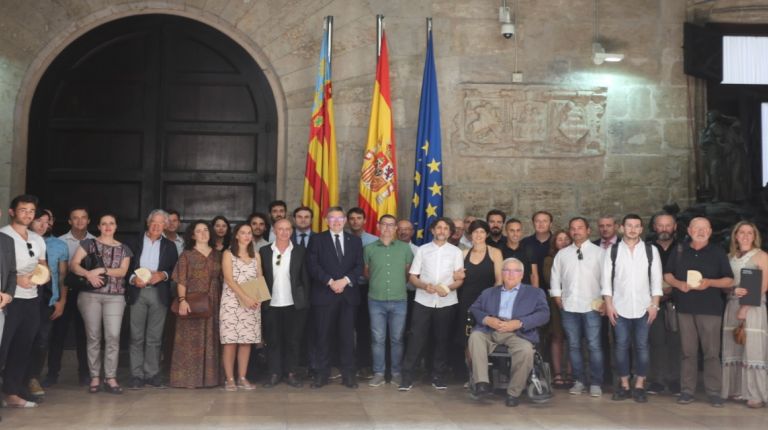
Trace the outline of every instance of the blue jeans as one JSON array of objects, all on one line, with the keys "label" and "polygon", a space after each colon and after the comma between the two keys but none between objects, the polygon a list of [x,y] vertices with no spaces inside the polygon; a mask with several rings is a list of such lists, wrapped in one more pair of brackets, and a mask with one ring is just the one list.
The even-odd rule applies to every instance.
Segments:
[{"label": "blue jeans", "polygon": [[562,321],[569,347],[569,357],[571,361],[575,380],[586,384],[587,381],[584,374],[584,367],[581,349],[581,342],[582,336],[586,338],[589,354],[590,385],[601,385],[603,378],[603,355],[600,337],[601,323],[601,315],[595,311],[590,311],[585,313],[571,312],[562,310]]},{"label": "blue jeans", "polygon": [[389,328],[390,346],[391,375],[401,375],[401,365],[403,354],[403,337],[406,320],[407,308],[407,301],[383,301],[368,299],[371,331],[371,342],[374,374],[384,374],[386,369],[386,346],[387,328]]},{"label": "blue jeans", "polygon": [[617,369],[620,377],[628,377],[630,373],[629,353],[630,343],[632,343],[634,354],[635,375],[639,377],[646,377],[648,368],[649,358],[648,338],[649,328],[647,321],[648,316],[647,312],[643,317],[632,319],[625,318],[618,316],[614,332]]}]

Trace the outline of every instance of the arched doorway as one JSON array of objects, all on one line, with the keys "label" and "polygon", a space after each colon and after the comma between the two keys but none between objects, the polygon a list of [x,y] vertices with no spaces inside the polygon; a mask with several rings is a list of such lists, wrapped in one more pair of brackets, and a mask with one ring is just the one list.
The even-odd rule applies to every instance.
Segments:
[{"label": "arched doorway", "polygon": [[221,32],[194,20],[170,15],[140,15],[110,22],[94,29],[73,42],[50,64],[36,89],[30,112],[27,181],[28,190],[37,196],[61,218],[72,205],[86,205],[94,213],[109,211],[117,213],[123,234],[143,229],[143,217],[154,207],[179,209],[185,219],[210,218],[220,213],[234,220],[241,219],[256,208],[264,208],[275,195],[277,115],[274,98],[264,73],[247,52]]}]

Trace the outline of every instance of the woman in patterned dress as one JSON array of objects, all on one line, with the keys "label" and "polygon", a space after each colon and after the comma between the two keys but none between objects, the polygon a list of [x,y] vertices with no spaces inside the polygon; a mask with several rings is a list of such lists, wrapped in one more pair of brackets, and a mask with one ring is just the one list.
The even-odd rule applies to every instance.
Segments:
[{"label": "woman in patterned dress", "polygon": [[[128,247],[114,238],[117,226],[116,216],[106,213],[99,218],[98,227],[100,234],[96,239],[86,239],[81,242],[70,262],[70,270],[77,275],[85,277],[94,289],[80,292],[77,305],[84,321],[87,340],[87,354],[91,379],[88,391],[93,394],[101,390],[100,377],[102,368],[101,349],[102,337],[104,341],[104,380],[103,387],[106,392],[113,394],[122,394],[123,390],[116,380],[119,352],[120,335],[125,305],[125,276],[128,270],[130,259],[133,255]],[[105,266],[86,271],[80,263],[89,253],[97,253],[101,258]]]},{"label": "woman in patterned dress", "polygon": [[[245,294],[240,284],[261,275],[258,269],[261,265],[259,256],[250,245],[253,237],[251,226],[243,223],[235,227],[229,249],[225,250],[222,259],[222,268],[224,283],[220,313],[220,335],[223,346],[223,355],[222,359],[226,378],[225,385],[225,390],[234,391],[238,389],[251,390],[255,387],[249,383],[245,377],[252,345],[261,342],[261,310],[258,302]],[[238,379],[236,384],[234,378],[234,365],[236,357],[238,364]]]},{"label": "woman in patterned dress", "polygon": [[[735,225],[731,235],[730,262],[734,277],[735,289],[729,294],[724,317],[722,347],[723,374],[722,383],[722,397],[745,400],[749,408],[762,408],[768,400],[768,326],[765,295],[768,290],[768,254],[760,249],[761,245],[760,233],[753,223],[742,221]],[[760,306],[741,306],[738,299],[747,294],[747,289],[739,287],[742,268],[757,269],[762,270],[761,301]],[[746,345],[735,344],[733,331],[742,320],[745,324],[746,334]]]},{"label": "woman in patterned dress", "polygon": [[[217,314],[213,311],[210,317],[190,319],[176,318],[176,324],[170,374],[170,383],[171,387],[189,388],[218,386],[220,382],[219,326]],[[184,239],[185,249],[180,256],[172,277],[177,284],[180,317],[185,315],[191,310],[185,296],[191,293],[207,293],[209,301],[210,309],[218,310],[221,292],[221,253],[212,248],[210,229],[205,221],[199,220],[190,224],[185,232]]]}]

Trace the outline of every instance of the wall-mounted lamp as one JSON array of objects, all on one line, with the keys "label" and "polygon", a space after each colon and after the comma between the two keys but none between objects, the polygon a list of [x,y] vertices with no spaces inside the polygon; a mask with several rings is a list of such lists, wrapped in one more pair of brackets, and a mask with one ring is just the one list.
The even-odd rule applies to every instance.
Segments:
[{"label": "wall-mounted lamp", "polygon": [[515,31],[515,26],[512,20],[512,13],[511,9],[507,4],[507,0],[503,0],[499,9],[499,21],[501,25],[500,32],[503,37],[507,39],[511,39],[514,35]]},{"label": "wall-mounted lamp", "polygon": [[619,62],[623,60],[625,54],[617,53],[607,53],[601,43],[596,42],[592,44],[592,59],[595,65],[603,64],[603,62]]}]

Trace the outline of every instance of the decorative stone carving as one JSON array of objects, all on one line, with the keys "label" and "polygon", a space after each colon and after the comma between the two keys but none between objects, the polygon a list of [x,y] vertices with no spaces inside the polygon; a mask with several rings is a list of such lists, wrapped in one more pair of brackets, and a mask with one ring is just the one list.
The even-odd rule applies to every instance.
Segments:
[{"label": "decorative stone carving", "polygon": [[539,85],[481,84],[462,84],[457,93],[463,107],[454,119],[453,144],[463,156],[487,156],[491,150],[494,157],[537,158],[562,157],[591,157],[604,155],[602,120],[606,109],[607,89],[602,87],[579,89]]}]

